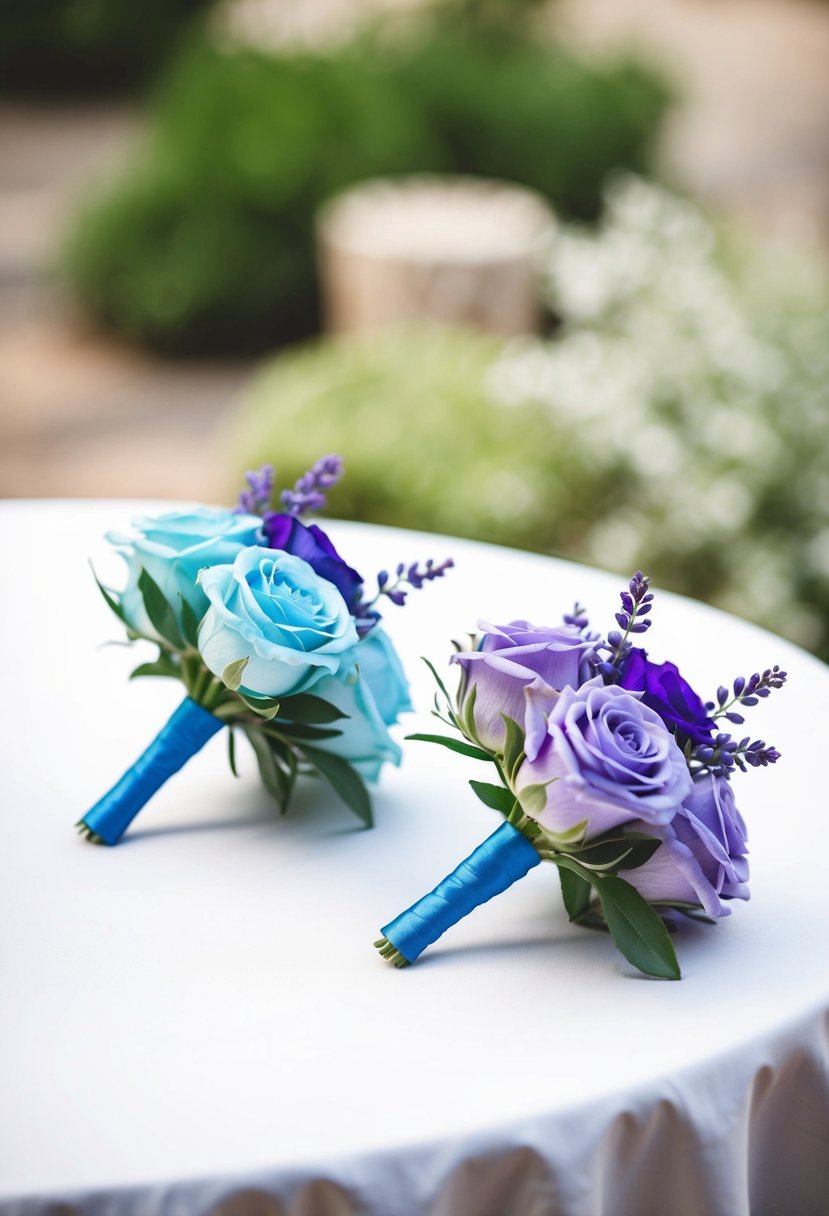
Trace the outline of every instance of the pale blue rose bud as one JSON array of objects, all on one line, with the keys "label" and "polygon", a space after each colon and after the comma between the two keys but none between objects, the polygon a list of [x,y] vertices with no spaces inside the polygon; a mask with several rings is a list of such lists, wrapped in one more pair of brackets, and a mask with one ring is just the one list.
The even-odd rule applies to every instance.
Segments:
[{"label": "pale blue rose bud", "polygon": [[136,633],[155,638],[157,634],[147,615],[138,583],[141,568],[145,569],[171,606],[180,624],[182,599],[190,605],[197,619],[201,619],[208,606],[207,596],[197,582],[198,573],[204,566],[231,562],[243,548],[255,543],[261,523],[259,518],[222,509],[199,507],[191,510],[169,512],[155,517],[140,517],[133,520],[134,533],[126,535],[114,532],[107,533],[107,539],[119,548],[128,568],[127,584],[118,598],[127,623]]},{"label": "pale blue rose bud", "polygon": [[351,668],[355,661],[353,650],[358,641],[355,625],[341,594],[333,584],[319,577],[304,560],[280,551],[254,546],[239,552],[232,565],[214,565],[200,574],[200,583],[210,605],[199,629],[199,649],[206,666],[219,678],[230,664],[246,660],[240,691],[256,696],[283,697],[310,690],[323,677]]},{"label": "pale blue rose bud", "polygon": [[400,659],[390,639],[381,626],[375,626],[359,644],[356,654],[362,680],[367,684],[382,720],[387,726],[395,724],[400,713],[411,711],[413,707],[410,699],[408,684]]},{"label": "pale blue rose bud", "polygon": [[[349,762],[365,780],[375,782],[384,763],[400,764],[402,757],[401,748],[392,738],[382,717],[368,682],[360,673],[361,668],[355,667],[348,671],[322,678],[313,688],[313,693],[336,707],[347,716],[331,724],[341,733],[330,739],[315,741],[314,747],[341,757]],[[286,716],[290,717],[290,702],[285,705]],[[361,642],[357,648],[357,657],[365,644]]]}]

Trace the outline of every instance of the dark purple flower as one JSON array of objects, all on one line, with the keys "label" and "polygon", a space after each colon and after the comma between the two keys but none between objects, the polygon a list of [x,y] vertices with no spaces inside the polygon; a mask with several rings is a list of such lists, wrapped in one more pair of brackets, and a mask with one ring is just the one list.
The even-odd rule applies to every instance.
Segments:
[{"label": "dark purple flower", "polygon": [[633,648],[625,658],[618,683],[621,688],[642,693],[642,701],[659,715],[668,727],[676,730],[680,743],[684,743],[687,738],[698,744],[709,740],[714,726],[703,702],[690,686],[672,662],[652,663],[643,649]]},{"label": "dark purple flower", "polygon": [[328,536],[316,525],[306,526],[292,515],[280,513],[269,513],[264,517],[263,527],[269,548],[282,550],[306,561],[319,577],[326,579],[337,587],[351,613],[360,601],[363,581],[361,576],[341,558]]}]

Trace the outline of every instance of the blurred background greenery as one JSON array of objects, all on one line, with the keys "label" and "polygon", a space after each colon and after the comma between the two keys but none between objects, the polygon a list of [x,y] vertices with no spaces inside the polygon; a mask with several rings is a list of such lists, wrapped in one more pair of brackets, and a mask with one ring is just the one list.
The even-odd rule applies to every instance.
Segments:
[{"label": "blurred background greenery", "polygon": [[[271,459],[286,483],[326,450],[342,452],[349,472],[332,497],[332,511],[342,516],[447,532],[569,556],[621,572],[644,566],[657,584],[724,605],[829,657],[829,214],[806,252],[710,210],[677,186],[678,119],[689,84],[669,53],[590,52],[571,33],[577,7],[567,0],[450,0],[371,7],[369,21],[344,22],[333,37],[262,37],[262,26],[244,20],[246,3],[54,1],[24,8],[0,0],[0,82],[10,123],[21,122],[21,97],[127,95],[141,134],[118,148],[117,166],[104,180],[83,181],[50,230],[48,288],[74,327],[74,348],[39,345],[7,310],[9,389],[0,384],[0,421],[12,419],[3,493],[228,495],[244,469]],[[491,334],[430,326],[350,338],[324,335],[314,224],[322,204],[360,182],[423,172],[473,175],[529,186],[554,209],[558,227],[541,261],[545,332],[505,342]],[[727,53],[716,23],[732,5],[675,0],[661,9],[695,21],[701,61]],[[71,430],[74,402],[84,402],[78,434],[90,455],[72,475],[42,474],[51,436]],[[829,48],[826,8],[796,0],[788,12],[808,12],[807,47]],[[590,0],[596,27],[627,7],[644,26],[658,6],[635,0],[616,7]],[[27,385],[44,371],[56,349],[49,409]],[[208,422],[213,436],[210,478],[187,477],[200,464]],[[95,448],[96,425],[120,427],[123,445]],[[28,408],[43,427],[25,466]],[[808,76],[809,52],[791,54],[790,79]],[[814,87],[829,116],[829,90],[817,65]],[[139,430],[157,424],[157,447],[142,446]],[[743,175],[759,201],[758,176],[745,159]],[[721,59],[716,87],[728,88],[728,65]],[[829,177],[817,140],[812,160]],[[749,106],[761,140],[760,106]],[[725,149],[737,165],[745,147]],[[88,364],[78,372],[78,343]]]}]

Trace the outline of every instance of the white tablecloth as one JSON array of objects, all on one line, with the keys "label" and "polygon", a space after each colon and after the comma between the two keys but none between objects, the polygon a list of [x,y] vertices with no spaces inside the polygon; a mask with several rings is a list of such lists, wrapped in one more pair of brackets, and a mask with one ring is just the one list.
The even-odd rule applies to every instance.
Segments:
[{"label": "white tablecloth", "polygon": [[[40,503],[0,507],[2,683],[0,1213],[81,1213],[333,1216],[600,1216],[821,1216],[829,1210],[829,822],[825,797],[829,674],[822,664],[773,636],[698,604],[660,593],[649,646],[655,658],[673,658],[702,693],[777,661],[790,670],[790,685],[753,712],[748,727],[784,752],[776,768],[737,776],[734,787],[751,832],[752,900],[715,927],[689,926],[676,940],[685,979],[677,983],[644,980],[617,955],[608,938],[567,924],[553,866],[543,866],[453,929],[413,967],[396,972],[372,950],[378,928],[431,887],[498,824],[465,786],[477,766],[426,744],[406,743],[403,769],[385,773],[375,797],[377,829],[365,832],[325,791],[305,786],[288,818],[276,816],[246,752],[240,781],[230,776],[220,735],[151,802],[118,848],[93,848],[77,838],[72,825],[147,744],[182,695],[176,682],[124,679],[138,655],[101,642],[120,633],[94,585],[87,558],[106,576],[117,570],[100,534],[127,522],[135,503]],[[332,536],[367,578],[398,560],[454,555],[458,569],[385,615],[408,668],[418,709],[405,728],[430,729],[431,683],[418,655],[441,662],[478,617],[555,622],[578,596],[601,628],[611,622],[621,579],[548,559],[434,537],[338,523]]]}]

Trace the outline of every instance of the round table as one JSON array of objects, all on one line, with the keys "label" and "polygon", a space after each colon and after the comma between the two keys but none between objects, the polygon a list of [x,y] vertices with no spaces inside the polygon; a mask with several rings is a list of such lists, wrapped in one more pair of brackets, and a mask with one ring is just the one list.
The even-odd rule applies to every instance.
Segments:
[{"label": "round table", "polygon": [[[659,592],[649,647],[654,659],[672,658],[701,693],[777,662],[791,673],[788,686],[752,712],[746,728],[783,751],[777,767],[735,776],[735,792],[750,829],[752,899],[715,926],[689,925],[675,939],[684,977],[678,984],[644,979],[617,954],[607,936],[570,926],[563,911],[555,868],[543,865],[451,930],[414,966],[397,972],[371,948],[380,927],[435,884],[498,825],[466,785],[477,764],[424,743],[406,742],[402,768],[385,772],[375,795],[376,828],[368,832],[324,789],[306,781],[287,817],[279,818],[245,752],[238,781],[229,773],[221,734],[152,800],[116,849],[90,847],[72,825],[149,742],[182,695],[176,681],[125,679],[144,651],[101,643],[122,638],[86,563],[113,582],[120,568],[101,534],[163,504],[112,502],[2,503],[3,761],[0,1100],[0,1214],[60,1213],[336,1216],[671,1216],[819,1216],[829,1204],[829,832],[823,778],[829,670],[790,644],[704,605]],[[430,729],[431,681],[420,654],[443,667],[455,638],[475,629],[477,619],[554,622],[580,598],[598,629],[611,625],[623,579],[576,565],[464,541],[351,524],[331,524],[337,547],[367,576],[399,561],[454,555],[457,569],[385,616],[407,669],[417,709],[398,734]]]}]

